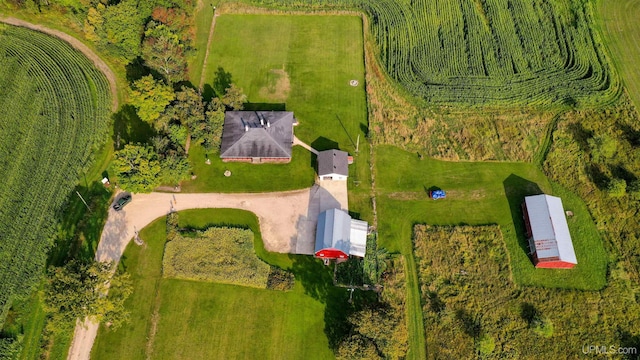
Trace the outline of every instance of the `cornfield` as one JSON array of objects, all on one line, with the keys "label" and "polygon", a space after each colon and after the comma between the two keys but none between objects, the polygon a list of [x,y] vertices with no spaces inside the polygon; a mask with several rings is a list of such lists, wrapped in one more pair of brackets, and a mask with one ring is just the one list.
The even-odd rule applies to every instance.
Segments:
[{"label": "cornfield", "polygon": [[111,100],[107,80],[84,56],[62,41],[38,32],[11,26],[1,26],[0,34],[0,170],[2,185],[0,189],[0,328],[3,324],[13,299],[25,294],[42,277],[48,249],[51,245],[58,214],[79,178],[80,174],[90,166],[91,154],[105,139],[109,117]]}]

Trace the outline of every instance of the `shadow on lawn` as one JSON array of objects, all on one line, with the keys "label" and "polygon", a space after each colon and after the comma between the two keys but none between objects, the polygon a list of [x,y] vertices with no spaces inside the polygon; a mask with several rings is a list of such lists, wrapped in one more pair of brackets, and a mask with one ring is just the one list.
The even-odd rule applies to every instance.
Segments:
[{"label": "shadow on lawn", "polygon": [[324,330],[329,342],[330,347],[335,350],[343,339],[348,336],[351,330],[351,326],[346,319],[358,308],[353,304],[360,304],[361,291],[357,291],[354,295],[352,303],[349,302],[349,294],[347,289],[333,286],[333,266],[325,266],[321,260],[308,255],[288,255],[293,262],[291,270],[296,275],[296,280],[302,284],[305,293],[316,300],[325,304],[325,315],[324,313],[325,326]]},{"label": "shadow on lawn", "polygon": [[114,149],[118,150],[123,148],[125,144],[134,143],[142,143],[147,142],[150,138],[156,134],[155,130],[147,123],[141,120],[138,116],[135,107],[127,104],[122,106],[118,111],[112,115],[113,121],[113,133]]},{"label": "shadow on lawn", "polygon": [[527,254],[529,253],[528,242],[525,235],[525,227],[522,209],[521,205],[522,205],[525,196],[536,195],[543,193],[539,186],[535,183],[520,177],[514,174],[512,174],[503,181],[504,190],[508,201],[519,245],[523,251]]}]

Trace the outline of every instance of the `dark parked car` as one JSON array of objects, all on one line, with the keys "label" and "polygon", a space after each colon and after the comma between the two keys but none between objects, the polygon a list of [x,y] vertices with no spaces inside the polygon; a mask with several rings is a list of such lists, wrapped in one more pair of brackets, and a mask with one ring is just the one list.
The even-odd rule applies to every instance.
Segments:
[{"label": "dark parked car", "polygon": [[124,206],[130,202],[131,202],[132,198],[131,194],[129,194],[127,193],[121,197],[114,203],[113,208],[113,209],[117,211],[121,210]]}]

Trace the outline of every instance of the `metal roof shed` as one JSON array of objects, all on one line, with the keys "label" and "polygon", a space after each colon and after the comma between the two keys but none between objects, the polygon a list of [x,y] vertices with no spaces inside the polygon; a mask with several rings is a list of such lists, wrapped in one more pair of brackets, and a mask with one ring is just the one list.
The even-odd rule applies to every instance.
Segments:
[{"label": "metal roof shed", "polygon": [[523,209],[529,243],[534,264],[538,268],[571,268],[577,264],[577,261],[564,210],[561,199],[557,197],[542,194],[544,195],[526,196],[523,205]]},{"label": "metal roof shed", "polygon": [[335,259],[345,261],[349,255],[364,257],[366,250],[366,240],[368,225],[365,221],[356,220],[352,219],[346,211],[339,209],[331,209],[321,213],[318,218],[317,227],[315,249],[314,253],[316,257],[326,259]]}]

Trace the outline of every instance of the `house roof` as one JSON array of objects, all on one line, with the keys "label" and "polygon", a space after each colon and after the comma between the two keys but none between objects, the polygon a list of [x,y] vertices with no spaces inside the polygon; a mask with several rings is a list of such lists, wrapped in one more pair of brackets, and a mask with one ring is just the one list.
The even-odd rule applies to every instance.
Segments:
[{"label": "house roof", "polygon": [[295,120],[292,112],[278,111],[227,111],[225,116],[220,154],[220,158],[247,158],[251,157],[270,158],[290,158],[292,153],[293,127]]},{"label": "house roof", "polygon": [[561,198],[542,194],[544,195],[538,195],[525,197],[525,202],[537,255],[539,259],[558,256],[561,261],[577,264],[577,260],[575,254],[561,199]]},{"label": "house roof", "polygon": [[341,175],[348,176],[348,154],[343,151],[333,149],[319,152],[317,157],[318,165],[318,175],[321,176],[332,174],[337,174]]},{"label": "house roof", "polygon": [[316,253],[324,249],[337,249],[349,255],[364,257],[366,250],[366,239],[368,227],[367,221],[353,220],[346,211],[339,209],[331,209],[321,213],[318,218],[315,248]]}]

